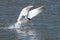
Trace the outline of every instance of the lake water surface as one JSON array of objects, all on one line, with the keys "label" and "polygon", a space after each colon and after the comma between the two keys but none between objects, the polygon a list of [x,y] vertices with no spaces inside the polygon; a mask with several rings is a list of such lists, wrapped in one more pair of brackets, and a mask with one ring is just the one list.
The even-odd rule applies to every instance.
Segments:
[{"label": "lake water surface", "polygon": [[[45,10],[40,14],[32,19],[34,24],[34,30],[32,29],[29,31],[27,31],[31,33],[30,31],[33,31],[33,34],[35,32],[37,36],[36,38],[39,38],[35,40],[60,40],[60,0],[0,0],[0,27],[9,27],[9,25],[11,25],[15,23],[17,19],[19,14],[20,14],[20,12],[22,9],[23,8],[28,5],[36,5],[34,6],[38,7],[42,5],[45,5]],[[16,32],[12,29],[13,30],[5,29],[0,29],[0,40],[17,40],[15,33]],[[30,38],[31,39],[27,38],[30,36],[23,36],[21,40],[33,40]],[[24,32],[25,32],[25,31],[24,30]],[[23,34],[23,33],[22,32],[22,34]],[[25,35],[25,34],[24,33],[24,35]],[[32,36],[31,35],[31,37],[32,37]]]}]

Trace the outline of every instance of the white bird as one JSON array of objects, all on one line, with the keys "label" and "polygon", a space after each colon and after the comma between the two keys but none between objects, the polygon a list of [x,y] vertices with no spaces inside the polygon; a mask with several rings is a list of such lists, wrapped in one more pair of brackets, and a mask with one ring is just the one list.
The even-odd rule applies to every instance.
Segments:
[{"label": "white bird", "polygon": [[24,15],[25,17],[26,19],[26,17],[29,12],[29,11],[33,6],[34,5],[30,5],[22,9],[22,11],[21,11],[16,23],[15,22],[15,27],[19,28],[21,25],[22,21],[21,20]]},{"label": "white bird", "polygon": [[[18,28],[22,25],[21,24],[25,22],[25,24],[28,20],[31,24],[32,20],[31,19],[36,16],[43,11],[44,7],[44,6],[39,7],[31,10],[30,12],[30,9],[34,6],[31,5],[29,6],[28,6],[22,9],[22,10],[17,20],[17,24],[16,22],[15,27],[19,27]],[[24,15],[25,17],[23,21],[21,21],[21,20]],[[26,20],[25,21],[25,19],[26,19]],[[32,25],[33,25],[33,24],[32,23]]]}]

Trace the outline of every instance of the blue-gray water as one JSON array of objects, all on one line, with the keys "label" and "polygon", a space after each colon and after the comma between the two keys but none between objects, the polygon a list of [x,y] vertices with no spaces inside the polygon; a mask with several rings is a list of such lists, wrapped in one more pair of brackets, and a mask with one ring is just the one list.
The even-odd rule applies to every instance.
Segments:
[{"label": "blue-gray water", "polygon": [[[33,17],[34,27],[35,25],[34,29],[35,29],[37,33],[40,33],[40,36],[41,40],[60,40],[60,0],[0,0],[0,27],[7,27],[12,24],[15,23],[22,8],[28,5],[32,5],[30,4],[37,6],[38,7],[42,5],[45,5],[45,10],[40,14],[34,18]],[[8,30],[4,30],[0,29],[0,40],[15,40],[16,39],[16,35],[15,37],[14,31]]]}]

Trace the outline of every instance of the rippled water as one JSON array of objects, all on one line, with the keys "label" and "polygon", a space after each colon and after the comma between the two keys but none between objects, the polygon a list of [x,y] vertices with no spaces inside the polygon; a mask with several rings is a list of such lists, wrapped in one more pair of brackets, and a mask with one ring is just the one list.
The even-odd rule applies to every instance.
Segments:
[{"label": "rippled water", "polygon": [[[36,32],[38,34],[39,37],[38,36],[39,40],[60,40],[60,0],[0,0],[0,27],[9,27],[9,25],[14,24],[16,21],[20,12],[23,7],[27,6],[27,5],[30,5],[30,4],[35,5],[37,8],[38,6],[45,5],[45,11],[44,11],[40,14],[34,18],[33,17],[34,29],[35,29],[35,31],[33,30],[32,31]],[[6,30],[0,29],[0,40],[16,40],[17,38],[16,38],[15,31],[12,29],[12,30],[8,30],[7,28]],[[30,40],[31,38],[30,39],[26,39],[26,40]],[[30,38],[27,36],[27,38]],[[26,38],[25,36],[24,38]],[[22,40],[23,40],[23,37]],[[28,32],[30,32],[28,31]],[[25,34],[25,33],[24,33]],[[25,40],[25,39],[24,39]]]}]

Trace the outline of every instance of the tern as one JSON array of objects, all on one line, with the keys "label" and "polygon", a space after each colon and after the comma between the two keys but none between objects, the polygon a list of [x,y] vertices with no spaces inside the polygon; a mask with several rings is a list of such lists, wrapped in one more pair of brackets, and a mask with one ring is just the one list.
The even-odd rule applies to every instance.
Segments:
[{"label": "tern", "polygon": [[[22,23],[21,19],[24,17],[26,18],[24,19],[27,19],[27,15],[32,7],[33,7],[33,5],[29,5],[29,6],[23,8],[22,11],[21,11],[16,23],[15,22],[15,27],[19,28],[20,27]],[[26,22],[28,20],[24,21]]]},{"label": "tern", "polygon": [[[15,25],[16,27],[20,27],[22,23],[26,22],[29,21],[27,22],[32,23],[32,18],[33,18],[39,14],[44,10],[44,6],[41,6],[37,8],[30,10],[33,6],[34,5],[29,5],[31,6],[28,6],[22,9],[22,10],[17,20],[17,23]],[[22,20],[22,18],[23,16],[25,21],[23,22]]]}]

